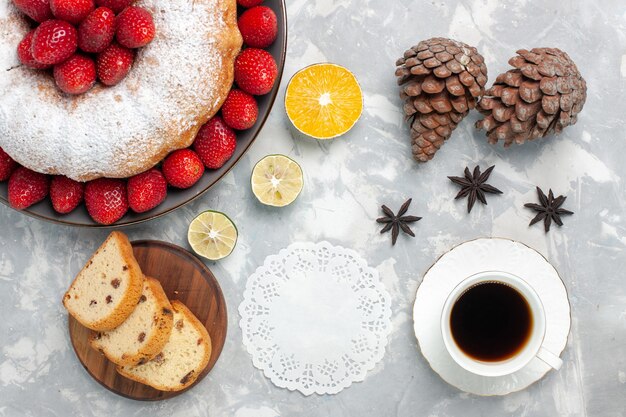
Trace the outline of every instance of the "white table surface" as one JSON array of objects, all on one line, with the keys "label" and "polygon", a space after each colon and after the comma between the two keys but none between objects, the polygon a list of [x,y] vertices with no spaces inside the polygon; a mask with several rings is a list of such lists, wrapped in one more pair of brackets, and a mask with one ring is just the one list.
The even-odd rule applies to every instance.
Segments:
[{"label": "white table surface", "polygon": [[[93,381],[78,362],[71,347],[61,297],[77,271],[108,232],[59,226],[26,217],[3,206],[0,214],[0,416],[189,416],[198,415],[248,417],[301,416],[464,416],[564,416],[621,417],[626,415],[626,229],[625,100],[626,90],[626,3],[621,0],[588,1],[584,0],[392,0],[288,0],[289,42],[286,68],[279,98],[261,135],[244,159],[212,190],[188,206],[155,221],[125,229],[131,239],[160,239],[185,247],[188,222],[203,209],[226,211],[239,227],[239,243],[230,258],[209,265],[222,286],[229,310],[228,338],[222,356],[209,376],[191,391],[171,400],[155,403],[136,402],[114,395]],[[420,356],[413,333],[411,313],[416,288],[431,262],[455,244],[481,236],[503,236],[521,241],[540,251],[561,272],[571,297],[573,323],[563,367],[522,392],[503,397],[481,398],[458,391],[441,380]],[[326,241],[354,249],[376,267],[392,296],[393,328],[384,360],[364,379],[335,396],[305,396],[277,388],[255,368],[242,344],[237,311],[246,279],[265,258],[297,240]],[[577,63],[589,86],[588,100],[577,124],[558,137],[506,150],[488,145],[483,135],[474,131],[475,111],[464,121],[432,162],[419,166],[413,162],[394,76],[394,63],[404,50],[422,39],[442,34],[477,46],[487,60],[491,83],[497,74],[508,69],[507,61],[517,49],[552,45],[566,50]],[[365,94],[365,109],[361,120],[347,136],[324,144],[295,138],[284,113],[282,95],[287,81],[297,69],[319,61],[337,62],[355,71]],[[285,153],[300,162],[305,172],[305,189],[295,204],[283,209],[265,208],[256,202],[248,186],[252,165],[267,153]],[[505,192],[466,214],[465,201],[453,201],[457,189],[445,176],[461,174],[464,167],[478,163],[484,168],[496,164],[491,183]],[[533,214],[522,205],[535,199],[535,185],[569,196],[565,206],[577,213],[564,219],[565,225],[545,235],[541,227],[527,228]],[[414,198],[409,213],[425,217],[415,225],[416,239],[401,236],[392,249],[389,235],[378,235],[381,203],[395,210],[409,197]]]}]

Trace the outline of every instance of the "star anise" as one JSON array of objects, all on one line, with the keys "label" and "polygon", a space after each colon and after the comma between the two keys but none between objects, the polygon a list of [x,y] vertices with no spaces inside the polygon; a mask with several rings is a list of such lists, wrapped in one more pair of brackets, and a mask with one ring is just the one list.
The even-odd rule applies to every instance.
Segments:
[{"label": "star anise", "polygon": [[502,194],[502,191],[486,183],[495,166],[489,167],[485,172],[481,173],[479,165],[474,168],[474,170],[472,174],[467,166],[464,171],[464,177],[448,176],[449,179],[454,183],[462,187],[454,199],[457,199],[468,196],[468,213],[471,211],[477,199],[486,205],[487,204],[486,200],[485,193]]},{"label": "star anise", "polygon": [[562,215],[570,215],[575,214],[571,211],[561,208],[562,205],[566,199],[566,197],[561,195],[555,198],[551,189],[549,190],[548,197],[538,186],[536,188],[540,204],[528,203],[523,206],[533,209],[539,213],[530,222],[529,226],[532,226],[542,220],[544,221],[544,228],[546,233],[550,230],[551,222],[554,221],[559,226],[563,225],[561,218]]},{"label": "star anise", "polygon": [[420,217],[409,215],[405,216],[412,199],[408,199],[401,207],[396,215],[385,205],[381,206],[383,213],[384,211],[385,216],[377,219],[377,223],[383,223],[386,225],[381,229],[380,233],[384,233],[391,230],[392,238],[392,246],[396,243],[400,230],[409,235],[415,238],[415,235],[407,224],[418,221],[422,218]]}]

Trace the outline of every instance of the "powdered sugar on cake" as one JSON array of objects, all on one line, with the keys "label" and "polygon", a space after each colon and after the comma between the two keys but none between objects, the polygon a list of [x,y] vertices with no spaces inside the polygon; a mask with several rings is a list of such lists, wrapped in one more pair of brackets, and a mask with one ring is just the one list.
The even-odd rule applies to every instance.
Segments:
[{"label": "powdered sugar on cake", "polygon": [[18,43],[30,29],[25,19],[9,1],[0,3],[0,146],[19,163],[40,172],[66,175],[79,181],[100,177],[128,177],[148,169],[174,150],[191,145],[198,128],[219,109],[231,86],[233,61],[241,45],[241,37],[237,29],[235,0],[144,0],[136,3],[152,12],[156,28],[156,36],[153,42],[139,51],[132,69],[125,80],[113,88],[99,85],[81,96],[69,96],[58,91],[50,74],[20,66],[16,51]]}]

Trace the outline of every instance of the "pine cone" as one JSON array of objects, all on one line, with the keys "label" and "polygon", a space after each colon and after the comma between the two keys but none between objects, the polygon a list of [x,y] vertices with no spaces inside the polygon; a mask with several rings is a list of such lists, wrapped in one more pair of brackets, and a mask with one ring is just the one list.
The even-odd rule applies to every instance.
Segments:
[{"label": "pine cone", "polygon": [[445,38],[431,38],[420,43],[405,52],[403,57],[396,62],[397,68],[395,73],[398,78],[398,83],[401,87],[400,97],[404,100],[404,110],[407,122],[411,125],[412,150],[415,159],[419,162],[427,162],[450,136],[458,124],[476,104],[476,99],[484,94],[484,87],[487,81],[487,69],[483,58],[475,48],[461,42]]},{"label": "pine cone", "polygon": [[566,127],[577,122],[577,115],[582,109],[586,99],[586,84],[575,64],[565,52],[555,48],[535,48],[530,51],[524,50],[517,51],[517,55],[509,60],[509,64],[515,68],[498,76],[495,83],[485,94],[478,106],[478,110],[486,117],[476,123],[476,128],[486,130],[489,142],[495,144],[500,140],[504,141],[504,146],[508,147],[514,142],[519,144],[555,133],[559,133]]}]

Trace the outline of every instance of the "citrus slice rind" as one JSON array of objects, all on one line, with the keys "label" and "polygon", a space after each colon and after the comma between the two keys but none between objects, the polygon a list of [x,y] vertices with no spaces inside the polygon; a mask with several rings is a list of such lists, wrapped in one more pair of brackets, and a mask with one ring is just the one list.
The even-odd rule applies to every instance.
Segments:
[{"label": "citrus slice rind", "polygon": [[283,155],[268,155],[260,160],[253,169],[251,179],[251,185],[253,193],[262,204],[278,207],[282,207],[291,204],[299,195],[303,187],[303,173],[301,168],[295,161],[288,157]]},{"label": "citrus slice rind", "polygon": [[193,219],[188,228],[188,242],[196,254],[211,260],[219,260],[229,255],[233,250],[237,242],[238,232],[234,224],[225,214],[215,211],[205,211]]},{"label": "citrus slice rind", "polygon": [[339,65],[328,63],[319,63],[304,68],[296,73],[290,80],[285,93],[285,107],[288,117],[296,129],[309,136],[319,139],[331,139],[347,133],[359,119],[363,109],[363,98],[361,89],[355,76],[347,69]]}]

